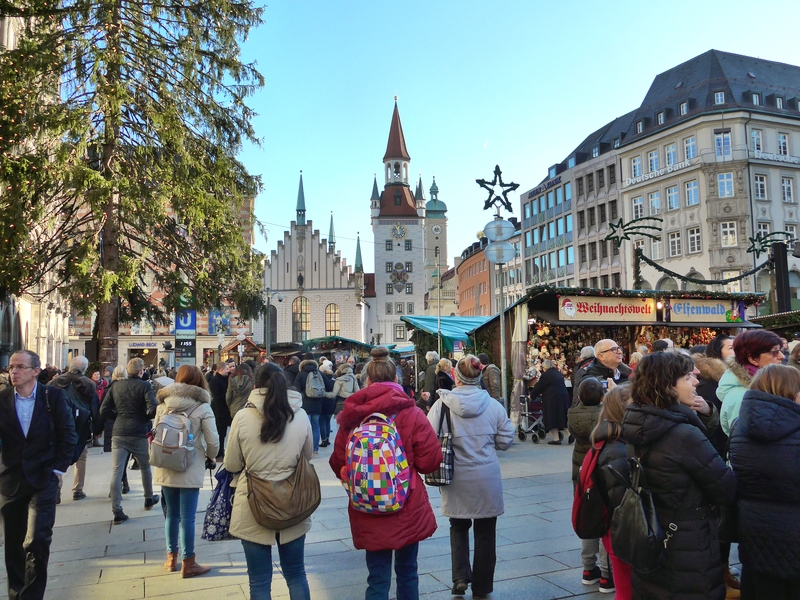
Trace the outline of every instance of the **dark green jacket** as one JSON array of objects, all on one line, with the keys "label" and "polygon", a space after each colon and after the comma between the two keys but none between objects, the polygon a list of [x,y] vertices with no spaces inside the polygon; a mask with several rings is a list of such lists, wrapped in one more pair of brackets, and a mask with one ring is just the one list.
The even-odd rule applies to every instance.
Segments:
[{"label": "dark green jacket", "polygon": [[602,405],[594,406],[586,406],[579,402],[579,403],[568,410],[568,427],[570,432],[575,438],[575,443],[573,451],[573,468],[572,477],[574,484],[578,479],[581,466],[585,457],[591,446],[590,436],[592,431],[597,424]]}]

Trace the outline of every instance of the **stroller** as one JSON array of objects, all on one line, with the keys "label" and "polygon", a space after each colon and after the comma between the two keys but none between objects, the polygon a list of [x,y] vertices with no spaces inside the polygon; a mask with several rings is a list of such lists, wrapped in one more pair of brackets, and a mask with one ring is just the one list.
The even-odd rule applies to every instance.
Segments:
[{"label": "stroller", "polygon": [[543,408],[541,398],[532,399],[528,396],[524,395],[520,397],[520,414],[517,434],[520,441],[525,441],[528,434],[532,434],[532,440],[534,444],[538,444],[540,440],[544,439],[546,435],[543,420]]}]

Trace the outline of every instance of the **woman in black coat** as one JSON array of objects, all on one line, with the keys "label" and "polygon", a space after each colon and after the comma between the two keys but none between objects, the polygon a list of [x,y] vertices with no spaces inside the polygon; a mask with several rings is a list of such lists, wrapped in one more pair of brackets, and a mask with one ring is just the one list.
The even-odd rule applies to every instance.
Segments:
[{"label": "woman in black coat", "polygon": [[543,372],[529,393],[530,400],[535,400],[538,396],[542,397],[544,424],[545,431],[550,431],[553,438],[551,442],[558,444],[561,438],[560,430],[568,428],[567,411],[570,404],[569,392],[566,387],[563,375],[555,367],[552,361],[546,360],[542,362]]},{"label": "woman in black coat", "polygon": [[765,367],[753,378],[750,389],[745,393],[738,418],[731,431],[730,460],[738,482],[739,554],[742,565],[741,600],[800,600],[800,403],[800,371],[788,366],[774,364]]},{"label": "woman in black coat", "polygon": [[692,373],[695,365],[687,354],[660,352],[645,356],[635,370],[631,388],[632,402],[627,409],[623,422],[623,436],[629,451],[639,457],[643,467],[647,487],[652,493],[658,519],[664,530],[675,528],[666,546],[665,561],[662,566],[647,574],[634,570],[632,574],[633,599],[645,600],[724,600],[726,593],[723,577],[724,571],[718,536],[718,506],[733,504],[736,493],[736,480],[707,437],[703,425],[694,411],[708,405],[695,392],[697,380]]}]

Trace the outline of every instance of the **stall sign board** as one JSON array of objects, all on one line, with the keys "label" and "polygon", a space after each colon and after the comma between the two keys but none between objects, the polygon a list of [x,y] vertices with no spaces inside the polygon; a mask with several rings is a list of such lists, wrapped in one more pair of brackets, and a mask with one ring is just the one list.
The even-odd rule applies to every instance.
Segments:
[{"label": "stall sign board", "polygon": [[572,321],[577,322],[582,321],[607,322],[611,321],[656,322],[656,313],[655,300],[651,298],[590,297],[580,296],[563,296],[558,299],[559,321]]},{"label": "stall sign board", "polygon": [[673,298],[668,301],[668,307],[669,321],[673,323],[743,323],[744,309],[742,302],[728,300],[714,300]]}]

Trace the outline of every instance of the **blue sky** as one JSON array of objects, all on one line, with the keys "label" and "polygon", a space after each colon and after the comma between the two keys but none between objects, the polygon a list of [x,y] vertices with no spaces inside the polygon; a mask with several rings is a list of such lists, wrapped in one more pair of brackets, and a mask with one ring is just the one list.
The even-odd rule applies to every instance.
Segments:
[{"label": "blue sky", "polygon": [[[256,216],[268,225],[269,241],[257,235],[256,247],[264,252],[276,248],[295,213],[299,173],[303,171],[308,219],[326,236],[333,211],[338,248],[349,264],[354,264],[356,236],[360,231],[365,270],[373,270],[373,250],[369,203],[374,173],[383,188],[382,161],[388,137],[393,100],[397,96],[415,184],[421,173],[427,196],[433,174],[449,211],[449,265],[470,244],[491,216],[481,208],[487,195],[474,183],[477,178],[491,179],[495,163],[503,170],[504,180],[520,183],[520,193],[540,183],[550,165],[559,162],[592,131],[638,106],[656,75],[711,48],[800,65],[800,49],[793,31],[800,9],[794,2],[760,3],[732,0],[712,2],[581,1],[412,1],[397,2],[272,0],[264,11],[264,22],[243,45],[243,60],[255,60],[267,83],[249,102],[260,115],[253,121],[263,146],[244,148],[241,158],[252,173],[261,175],[265,189],[256,200]],[[519,200],[514,196],[514,216],[519,216]]]}]

